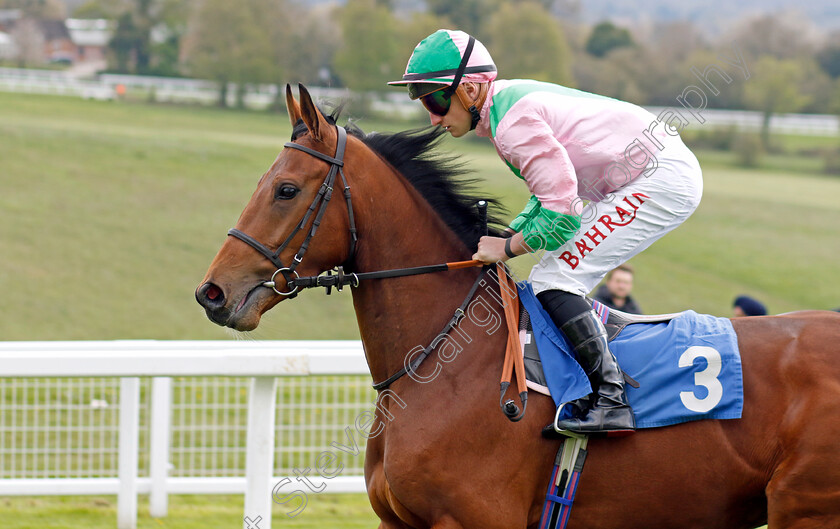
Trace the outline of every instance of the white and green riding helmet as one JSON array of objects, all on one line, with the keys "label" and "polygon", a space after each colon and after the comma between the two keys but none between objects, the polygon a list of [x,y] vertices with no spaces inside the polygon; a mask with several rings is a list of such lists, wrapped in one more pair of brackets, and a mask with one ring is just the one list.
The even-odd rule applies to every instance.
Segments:
[{"label": "white and green riding helmet", "polygon": [[463,31],[440,29],[422,40],[415,48],[407,64],[402,80],[389,82],[388,85],[407,85],[410,98],[415,100],[446,85],[450,96],[454,93],[461,81],[467,81],[480,83],[493,81],[497,74],[495,65],[488,51],[482,43]]}]

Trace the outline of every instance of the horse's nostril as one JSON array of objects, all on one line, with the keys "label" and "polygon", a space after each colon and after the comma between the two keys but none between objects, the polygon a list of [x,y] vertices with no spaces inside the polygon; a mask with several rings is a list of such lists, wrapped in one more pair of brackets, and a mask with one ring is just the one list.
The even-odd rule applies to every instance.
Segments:
[{"label": "horse's nostril", "polygon": [[224,305],[225,299],[223,290],[218,286],[210,282],[207,282],[198,289],[196,299],[204,306],[208,308],[216,308]]},{"label": "horse's nostril", "polygon": [[221,289],[215,285],[211,284],[206,291],[206,295],[209,300],[214,301],[220,296],[222,295]]}]

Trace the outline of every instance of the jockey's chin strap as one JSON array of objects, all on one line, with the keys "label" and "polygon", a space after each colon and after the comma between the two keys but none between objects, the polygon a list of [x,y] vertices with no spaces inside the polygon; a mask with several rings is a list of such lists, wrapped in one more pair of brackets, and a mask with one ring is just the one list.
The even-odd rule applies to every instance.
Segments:
[{"label": "jockey's chin strap", "polygon": [[[468,42],[457,70],[454,75],[452,84],[444,90],[449,96],[458,95],[464,107],[471,115],[471,125],[470,130],[474,130],[480,119],[480,112],[483,102],[483,98],[480,91],[479,96],[475,101],[465,103],[462,97],[466,96],[463,89],[458,90],[463,75],[465,71],[475,43],[475,38],[470,36]],[[481,104],[478,103],[481,98]]]},{"label": "jockey's chin strap", "polygon": [[476,83],[478,90],[478,94],[474,100],[470,100],[463,86],[459,87],[455,93],[464,108],[467,109],[471,116],[471,125],[470,130],[474,130],[480,120],[480,111],[483,106],[489,91],[489,83]]}]

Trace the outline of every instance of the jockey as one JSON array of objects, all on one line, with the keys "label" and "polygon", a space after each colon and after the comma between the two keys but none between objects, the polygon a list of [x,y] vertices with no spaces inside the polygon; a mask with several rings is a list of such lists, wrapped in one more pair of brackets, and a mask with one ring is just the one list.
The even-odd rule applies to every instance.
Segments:
[{"label": "jockey", "polygon": [[605,327],[585,297],[610,270],[625,262],[685,221],[698,206],[702,191],[702,177],[698,162],[679,137],[672,111],[663,121],[637,105],[557,85],[529,80],[497,80],[495,64],[483,44],[462,31],[438,30],[415,46],[402,79],[388,84],[407,85],[410,98],[419,99],[430,114],[431,123],[445,128],[455,138],[472,131],[489,138],[507,167],[524,181],[532,195],[524,209],[507,228],[507,238],[483,236],[473,258],[490,264],[527,253],[542,254],[528,277],[539,300],[573,346],[594,390],[586,415],[558,421],[553,428],[581,433],[604,432],[633,432],[636,420],[626,397],[623,374],[609,349]]}]

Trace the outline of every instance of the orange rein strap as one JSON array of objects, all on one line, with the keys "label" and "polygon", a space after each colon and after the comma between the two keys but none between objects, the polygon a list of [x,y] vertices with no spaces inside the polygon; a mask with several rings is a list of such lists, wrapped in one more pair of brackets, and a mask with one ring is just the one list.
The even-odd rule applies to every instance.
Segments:
[{"label": "orange rein strap", "polygon": [[[500,262],[497,265],[497,272],[500,288],[500,293],[503,303],[508,330],[508,336],[505,357],[500,385],[500,407],[507,418],[513,422],[517,422],[523,418],[527,407],[527,388],[525,376],[524,361],[519,336],[519,300],[515,284],[511,279],[504,264]],[[511,382],[511,376],[515,370],[516,384],[519,395],[520,402],[522,406],[521,411],[511,398],[505,401],[505,394]]]},{"label": "orange rein strap", "polygon": [[446,263],[447,270],[453,270],[473,267],[480,266],[484,266],[484,262],[477,260],[470,260],[468,261],[464,261],[450,262]]}]

